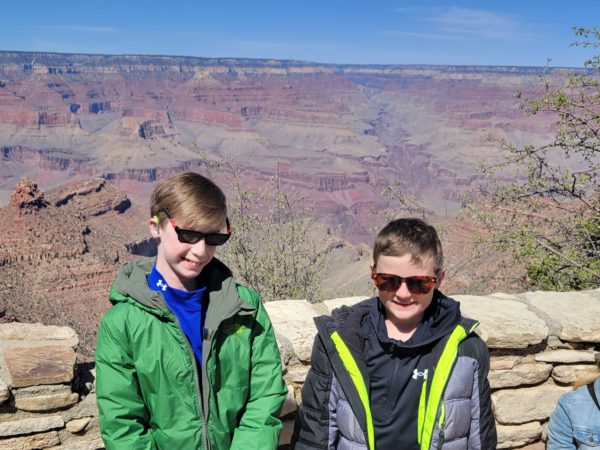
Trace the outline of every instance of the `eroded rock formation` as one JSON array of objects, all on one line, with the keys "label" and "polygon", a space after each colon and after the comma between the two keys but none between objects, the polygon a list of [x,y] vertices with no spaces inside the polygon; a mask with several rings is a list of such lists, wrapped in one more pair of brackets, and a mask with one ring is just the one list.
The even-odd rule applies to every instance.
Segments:
[{"label": "eroded rock formation", "polygon": [[10,205],[14,213],[19,216],[29,214],[34,214],[39,212],[39,210],[46,207],[47,203],[44,197],[44,192],[40,189],[36,183],[25,177],[24,176],[15,187],[15,189],[10,199]]},{"label": "eroded rock formation", "polygon": [[57,189],[44,193],[33,180],[23,179],[15,186],[10,205],[0,210],[0,228],[4,230],[0,237],[0,307],[7,317],[17,318],[21,321],[43,321],[48,324],[73,324],[82,338],[81,351],[87,350],[90,358],[95,340],[95,329],[100,316],[108,307],[108,291],[119,266],[131,256],[124,244],[144,238],[146,229],[137,209],[133,208],[125,192],[114,184],[102,179],[74,181]]}]

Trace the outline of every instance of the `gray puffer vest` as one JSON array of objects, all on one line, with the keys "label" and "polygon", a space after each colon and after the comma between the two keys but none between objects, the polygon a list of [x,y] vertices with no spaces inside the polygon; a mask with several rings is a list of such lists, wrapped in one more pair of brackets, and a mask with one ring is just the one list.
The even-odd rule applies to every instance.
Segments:
[{"label": "gray puffer vest", "polygon": [[[299,411],[294,438],[296,450],[320,449],[335,450],[375,450],[375,437],[371,409],[378,407],[369,403],[369,382],[364,355],[364,338],[361,334],[361,322],[368,313],[370,302],[378,301],[375,297],[350,308],[346,307],[336,311],[330,316],[322,316],[315,319],[318,331],[312,353],[311,366],[302,391],[302,404]],[[436,344],[437,363],[434,375],[428,384],[424,384],[426,401],[423,405],[425,412],[419,416],[419,437],[421,449],[462,450],[493,450],[496,446],[496,434],[494,418],[491,409],[490,390],[487,378],[489,367],[489,355],[484,343],[473,331],[477,323],[463,318],[454,333]],[[419,405],[406,405],[417,409]],[[443,366],[447,366],[445,377]]]}]

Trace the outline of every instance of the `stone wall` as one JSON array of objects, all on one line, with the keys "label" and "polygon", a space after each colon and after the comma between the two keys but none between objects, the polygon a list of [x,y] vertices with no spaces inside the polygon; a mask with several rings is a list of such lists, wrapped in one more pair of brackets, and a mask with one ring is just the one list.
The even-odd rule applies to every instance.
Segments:
[{"label": "stone wall", "polygon": [[5,323],[0,325],[0,450],[21,450],[54,448],[64,450],[91,450],[104,448],[99,434],[98,415],[94,390],[94,373],[90,365],[77,364],[75,350],[80,341],[72,328],[35,324]]},{"label": "stone wall", "polygon": [[[457,296],[464,314],[480,321],[479,333],[491,351],[491,368],[489,379],[493,391],[492,400],[498,427],[499,449],[522,448],[543,449],[548,418],[559,396],[571,390],[575,379],[582,374],[594,369],[594,353],[600,350],[600,290],[568,293],[530,292],[517,295],[495,294],[483,297]],[[93,365],[76,363],[78,338],[71,328],[33,324],[9,323],[0,325],[0,450],[54,449],[69,450],[92,450],[104,448],[100,438],[95,394]],[[281,414],[285,427],[281,437],[281,450],[288,447],[301,388],[310,365],[311,349],[316,330],[313,321],[314,316],[328,313],[338,306],[358,303],[364,296],[326,301],[320,305],[298,300],[266,303],[278,338],[289,394]]]},{"label": "stone wall", "polygon": [[[548,419],[561,395],[572,390],[574,381],[581,375],[595,369],[595,352],[600,351],[600,290],[564,293],[546,292],[529,292],[517,295],[495,294],[487,296],[454,296],[460,303],[463,314],[480,322],[479,333],[490,350],[491,356],[490,384],[499,440],[498,449],[524,448],[543,449]],[[286,381],[294,390],[297,399],[310,364],[312,343],[316,332],[312,317],[330,312],[336,307],[358,303],[366,296],[326,301],[322,304],[310,304],[304,301],[291,300],[267,303],[266,307],[276,330],[283,362]],[[292,424],[287,422],[284,430],[290,430]],[[284,431],[283,440],[288,437]]]}]

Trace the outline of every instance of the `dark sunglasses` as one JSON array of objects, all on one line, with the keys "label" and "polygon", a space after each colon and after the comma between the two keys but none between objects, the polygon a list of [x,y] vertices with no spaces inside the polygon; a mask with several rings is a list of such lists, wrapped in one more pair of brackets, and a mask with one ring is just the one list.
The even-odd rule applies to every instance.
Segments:
[{"label": "dark sunglasses", "polygon": [[396,292],[404,281],[410,293],[415,294],[428,294],[435,286],[437,279],[436,277],[422,275],[407,277],[401,277],[396,275],[383,273],[377,273],[373,272],[371,276],[377,288],[382,291],[387,292]]},{"label": "dark sunglasses", "polygon": [[184,229],[179,227],[166,209],[162,209],[158,212],[164,212],[174,228],[180,242],[188,244],[195,244],[204,239],[206,245],[215,246],[219,246],[225,244],[230,237],[232,232],[229,220],[226,218],[227,233],[204,233],[192,230]]}]

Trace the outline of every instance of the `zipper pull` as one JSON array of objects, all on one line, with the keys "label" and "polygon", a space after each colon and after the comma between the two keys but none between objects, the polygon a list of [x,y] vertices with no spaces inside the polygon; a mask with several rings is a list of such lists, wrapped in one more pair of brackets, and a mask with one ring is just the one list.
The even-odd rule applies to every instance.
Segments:
[{"label": "zipper pull", "polygon": [[441,429],[438,436],[438,441],[437,450],[441,450],[445,440],[445,437],[443,429]]},{"label": "zipper pull", "polygon": [[215,332],[215,330],[210,330],[205,327],[203,330],[203,340],[206,341],[211,341],[214,336]]}]

